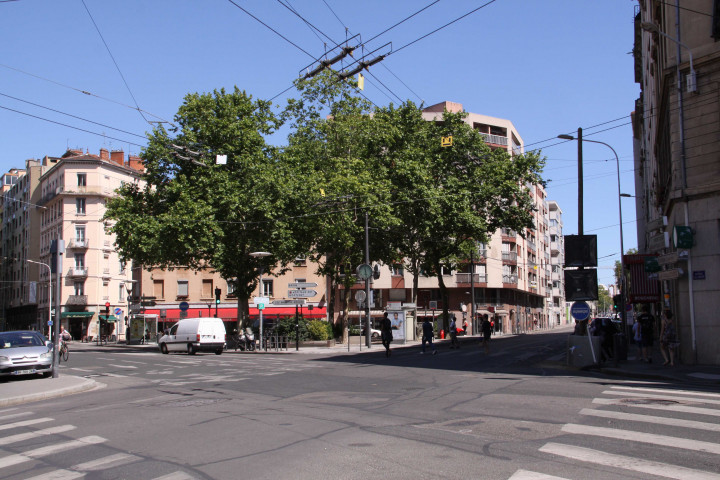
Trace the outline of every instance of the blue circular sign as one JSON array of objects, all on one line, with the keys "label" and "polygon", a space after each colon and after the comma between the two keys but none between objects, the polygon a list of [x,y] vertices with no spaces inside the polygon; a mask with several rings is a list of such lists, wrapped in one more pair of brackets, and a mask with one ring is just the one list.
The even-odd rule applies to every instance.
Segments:
[{"label": "blue circular sign", "polygon": [[589,305],[584,301],[573,302],[573,304],[571,307],[570,312],[573,318],[581,321],[587,319],[590,315],[591,310]]},{"label": "blue circular sign", "polygon": [[189,306],[188,302],[184,301],[179,303],[179,308],[182,312],[189,310]]}]

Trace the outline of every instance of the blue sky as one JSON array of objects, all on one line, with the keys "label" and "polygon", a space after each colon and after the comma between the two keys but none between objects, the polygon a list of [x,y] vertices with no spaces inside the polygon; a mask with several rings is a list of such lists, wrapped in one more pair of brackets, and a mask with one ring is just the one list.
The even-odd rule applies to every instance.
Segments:
[{"label": "blue sky", "polygon": [[[379,107],[406,99],[430,105],[447,100],[462,103],[467,111],[512,120],[529,149],[540,148],[547,159],[548,198],[561,204],[566,234],[578,234],[577,144],[554,139],[560,133],[574,134],[582,126],[585,138],[608,143],[619,153],[622,192],[634,194],[630,115],[640,91],[633,74],[633,19],[636,2],[629,0],[425,0],[420,1],[260,0],[129,0],[110,2],[103,0],[0,0],[0,171],[24,166],[26,159],[62,154],[69,146],[97,154],[101,147],[139,154],[150,126],[146,120],[172,119],[185,94],[237,86],[256,97],[275,100],[282,107],[285,97],[297,95],[293,89],[279,96],[309,63],[323,54],[326,46],[357,34],[369,52],[390,54],[367,74],[364,94]],[[620,254],[616,162],[611,150],[603,145],[584,143],[584,234],[598,234],[599,283],[613,282],[612,266]],[[623,199],[624,249],[637,247],[634,199]],[[286,5],[318,29],[313,30]],[[421,13],[401,22],[428,5]]]}]

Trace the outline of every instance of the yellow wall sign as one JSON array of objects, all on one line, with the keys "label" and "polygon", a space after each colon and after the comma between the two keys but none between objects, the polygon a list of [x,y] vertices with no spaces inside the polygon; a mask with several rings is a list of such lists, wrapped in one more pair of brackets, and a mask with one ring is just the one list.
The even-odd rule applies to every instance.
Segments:
[{"label": "yellow wall sign", "polygon": [[441,137],[441,146],[443,147],[447,147],[452,146],[453,141],[453,137],[451,136],[447,136],[449,137]]}]

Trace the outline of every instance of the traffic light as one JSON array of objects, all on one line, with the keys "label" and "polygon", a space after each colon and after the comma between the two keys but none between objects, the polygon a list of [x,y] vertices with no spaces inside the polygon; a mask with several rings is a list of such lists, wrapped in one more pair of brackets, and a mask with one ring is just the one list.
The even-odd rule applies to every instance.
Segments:
[{"label": "traffic light", "polygon": [[214,291],[215,295],[215,303],[218,304],[220,303],[221,289],[218,287],[216,287]]},{"label": "traffic light", "polygon": [[620,312],[621,295],[619,294],[613,296],[613,308],[614,312]]}]

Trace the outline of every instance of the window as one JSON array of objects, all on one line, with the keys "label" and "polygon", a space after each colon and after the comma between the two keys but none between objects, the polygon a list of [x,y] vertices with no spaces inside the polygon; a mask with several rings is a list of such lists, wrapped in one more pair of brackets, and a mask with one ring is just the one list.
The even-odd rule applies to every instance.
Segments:
[{"label": "window", "polygon": [[177,283],[177,296],[180,297],[187,297],[188,295],[188,280],[178,280]]},{"label": "window", "polygon": [[295,258],[294,263],[295,266],[305,266],[306,264],[306,256],[304,255],[300,255]]},{"label": "window", "polygon": [[153,296],[155,296],[157,300],[158,299],[163,299],[164,297],[164,280],[153,280]]},{"label": "window", "polygon": [[85,263],[84,265],[85,254],[83,253],[76,253],[74,256],[75,263],[75,267],[76,269],[80,269],[84,268]]},{"label": "window", "polygon": [[124,274],[125,273],[126,265],[124,261],[120,260],[119,263],[119,270],[120,274]]},{"label": "window", "polygon": [[445,265],[442,265],[441,268],[441,275],[444,276],[452,276],[452,269]]},{"label": "window", "polygon": [[125,295],[126,291],[125,288],[125,284],[121,283],[120,285],[119,283],[118,296],[118,301],[120,302],[124,302],[125,300]]},{"label": "window", "polygon": [[404,272],[404,267],[400,264],[393,264],[391,268],[391,275],[394,276],[403,276]]},{"label": "window", "polygon": [[202,298],[214,298],[213,295],[213,283],[212,279],[203,279],[202,282],[202,292],[201,294]]},{"label": "window", "polygon": [[77,184],[78,186],[85,187],[87,184],[87,178],[86,173],[78,173],[77,176]]},{"label": "window", "polygon": [[262,283],[263,283],[262,287],[261,296],[268,297],[273,297],[273,280],[271,279],[269,280],[263,279]]},{"label": "window", "polygon": [[80,296],[84,295],[84,283],[82,282],[74,282],[74,295]]},{"label": "window", "polygon": [[76,198],[76,213],[79,215],[85,215],[86,211],[86,199],[84,198]]},{"label": "window", "polygon": [[76,225],[75,230],[75,238],[78,243],[81,243],[85,241],[85,237],[86,229],[85,225]]},{"label": "window", "polygon": [[233,296],[235,296],[235,282],[233,281],[228,281],[227,284],[227,295],[228,297]]}]

